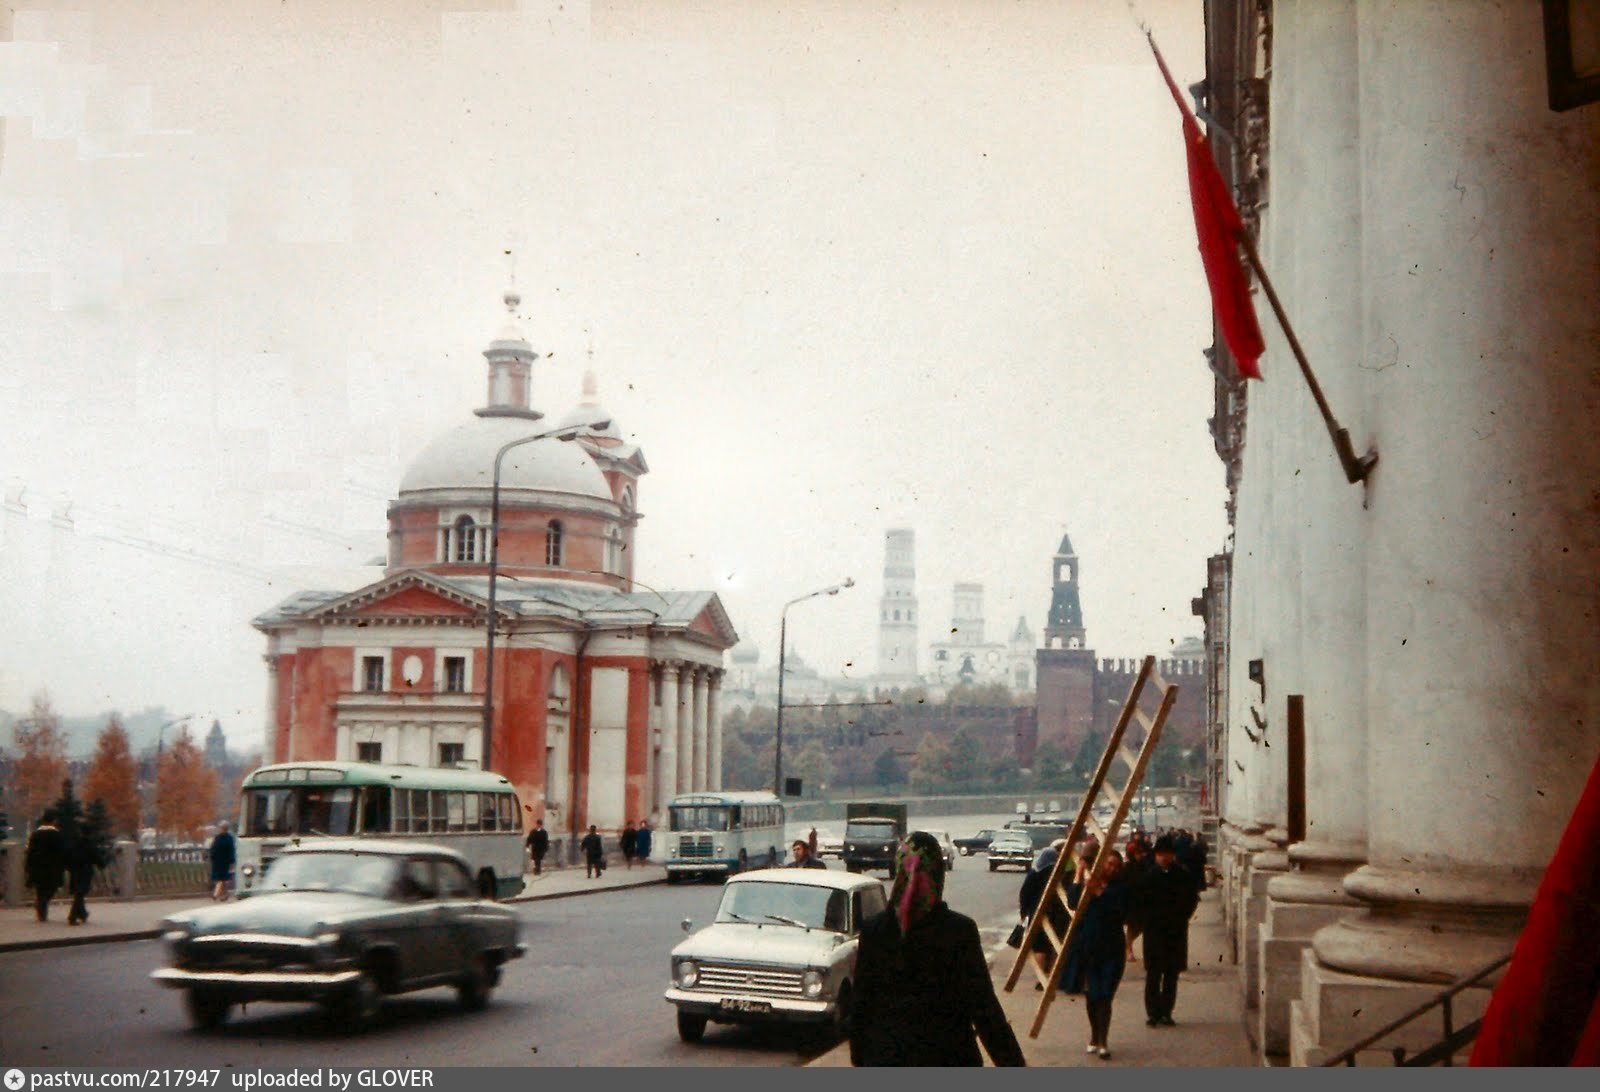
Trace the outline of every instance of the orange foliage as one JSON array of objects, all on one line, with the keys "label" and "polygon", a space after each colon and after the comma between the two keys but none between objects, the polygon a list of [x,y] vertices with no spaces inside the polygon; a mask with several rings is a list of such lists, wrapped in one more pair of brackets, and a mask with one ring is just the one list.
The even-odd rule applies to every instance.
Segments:
[{"label": "orange foliage", "polygon": [[157,774],[156,793],[157,830],[176,834],[187,841],[200,841],[206,827],[216,819],[215,808],[219,786],[216,772],[204,763],[202,750],[193,742],[187,727],[178,739],[162,754]]},{"label": "orange foliage", "polygon": [[12,766],[10,803],[13,824],[20,829],[26,824],[37,821],[43,811],[57,799],[68,773],[63,729],[46,693],[34,696],[30,715],[13,724],[15,756]]},{"label": "orange foliage", "polygon": [[138,791],[138,765],[132,753],[129,737],[118,716],[113,714],[99,736],[95,754],[81,789],[81,796],[88,803],[98,798],[105,801],[113,835],[137,838],[141,822],[141,803]]}]

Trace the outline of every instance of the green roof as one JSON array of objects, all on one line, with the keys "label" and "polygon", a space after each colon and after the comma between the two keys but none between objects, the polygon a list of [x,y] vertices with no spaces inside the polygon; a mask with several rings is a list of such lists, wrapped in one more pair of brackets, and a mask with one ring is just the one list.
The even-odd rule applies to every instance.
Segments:
[{"label": "green roof", "polygon": [[502,775],[486,771],[355,762],[309,761],[263,766],[250,773],[243,782],[244,788],[313,785],[390,785],[401,787],[469,791],[487,791],[510,787],[510,782]]}]

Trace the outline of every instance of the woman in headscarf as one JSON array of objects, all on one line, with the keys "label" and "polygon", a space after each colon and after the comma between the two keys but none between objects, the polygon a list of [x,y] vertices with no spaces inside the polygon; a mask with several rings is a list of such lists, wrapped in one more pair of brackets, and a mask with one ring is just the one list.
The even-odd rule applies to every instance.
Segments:
[{"label": "woman in headscarf", "polygon": [[1061,984],[1067,993],[1084,994],[1091,1034],[1087,1052],[1109,1060],[1108,1034],[1113,1000],[1125,968],[1126,952],[1124,933],[1127,910],[1127,885],[1121,881],[1122,856],[1110,848],[1091,878],[1088,863],[1080,857],[1073,882],[1068,886],[1068,902],[1077,918],[1068,950]]},{"label": "woman in headscarf", "polygon": [[[1066,839],[1057,839],[1037,854],[1019,889],[1018,898],[1019,918],[1026,923],[1035,913],[1060,852],[1066,848]],[[1051,949],[1049,940],[1042,928],[1034,934],[1031,952],[1043,978],[1049,978]],[[1057,937],[1064,935],[1067,925],[1066,913],[1057,902],[1047,912],[1048,920]],[[1043,990],[1042,982],[1035,982],[1035,990]]]},{"label": "woman in headscarf", "polygon": [[1026,1065],[1019,1045],[996,996],[974,920],[950,909],[943,900],[944,862],[941,846],[931,835],[920,831],[912,833],[900,848],[888,908],[863,923],[856,964],[856,993],[849,1033],[851,1062],[858,1066],[982,1066],[979,1040],[996,1066]]}]

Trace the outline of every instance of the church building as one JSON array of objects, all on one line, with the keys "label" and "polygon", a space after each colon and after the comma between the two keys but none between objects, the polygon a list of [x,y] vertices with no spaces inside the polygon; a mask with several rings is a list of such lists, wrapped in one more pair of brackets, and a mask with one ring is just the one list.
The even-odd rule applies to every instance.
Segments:
[{"label": "church building", "polygon": [[[640,479],[649,471],[643,455],[599,405],[593,372],[586,374],[582,402],[555,423],[531,406],[535,353],[510,319],[488,350],[488,404],[418,453],[389,506],[389,559],[382,579],[352,591],[300,591],[253,622],[267,637],[270,718],[267,747],[273,761],[321,759],[480,767],[503,773],[554,835],[575,834],[592,824],[606,830],[659,814],[675,794],[721,787],[721,685],[724,653],[738,637],[715,592],[657,592],[634,582]],[[512,316],[520,300],[509,292],[503,300]]]}]

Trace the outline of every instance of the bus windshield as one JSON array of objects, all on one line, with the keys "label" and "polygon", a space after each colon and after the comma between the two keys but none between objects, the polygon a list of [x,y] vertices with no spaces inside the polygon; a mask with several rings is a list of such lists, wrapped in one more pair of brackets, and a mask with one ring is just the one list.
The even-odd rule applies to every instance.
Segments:
[{"label": "bus windshield", "polygon": [[244,790],[243,825],[242,834],[248,836],[314,834],[346,836],[355,834],[356,790],[352,787],[321,786],[316,787],[255,788]]},{"label": "bus windshield", "polygon": [[725,831],[729,829],[729,808],[725,806],[672,806],[669,811],[671,831]]}]

